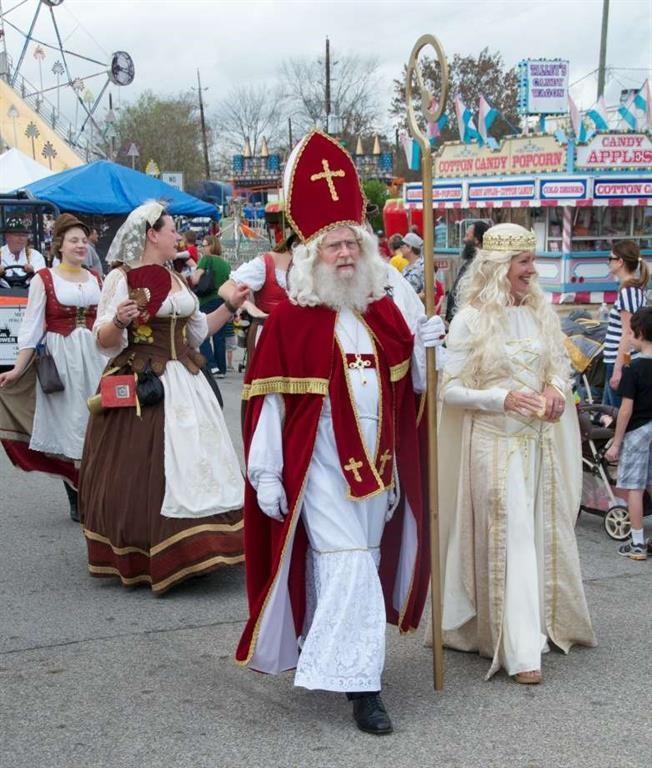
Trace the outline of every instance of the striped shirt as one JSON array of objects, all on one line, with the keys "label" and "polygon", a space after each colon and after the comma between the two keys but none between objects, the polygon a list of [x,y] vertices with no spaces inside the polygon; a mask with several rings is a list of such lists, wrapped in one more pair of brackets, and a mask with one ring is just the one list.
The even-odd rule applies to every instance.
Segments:
[{"label": "striped shirt", "polygon": [[[608,364],[615,364],[617,357],[618,349],[622,335],[622,329],[621,310],[632,314],[646,304],[645,295],[642,289],[634,286],[620,288],[616,301],[611,309],[609,314],[607,331],[604,343],[603,354],[604,362]],[[629,351],[632,359],[639,355],[633,349]]]}]

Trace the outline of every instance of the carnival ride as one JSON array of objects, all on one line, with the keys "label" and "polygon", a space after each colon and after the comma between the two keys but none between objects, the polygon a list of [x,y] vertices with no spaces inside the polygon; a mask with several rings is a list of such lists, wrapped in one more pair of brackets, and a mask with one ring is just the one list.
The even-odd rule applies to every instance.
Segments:
[{"label": "carnival ride", "polygon": [[[24,0],[5,10],[0,0],[0,144],[19,148],[40,162],[44,160],[54,170],[61,170],[115,152],[115,114],[113,109],[112,94],[108,93],[107,113],[98,121],[98,110],[111,86],[122,87],[133,83],[135,68],[131,56],[125,51],[116,51],[101,60],[97,51],[101,46],[87,33],[94,50],[90,55],[68,47],[68,41],[77,39],[83,28],[77,19],[64,7],[64,0]],[[68,118],[61,107],[74,109],[74,119]],[[10,55],[9,46],[20,52],[15,59]],[[96,95],[89,87],[100,79]],[[44,65],[49,56],[55,58],[51,67]],[[63,164],[52,162],[62,155],[66,156]],[[74,152],[73,158],[67,157],[69,148]]]}]

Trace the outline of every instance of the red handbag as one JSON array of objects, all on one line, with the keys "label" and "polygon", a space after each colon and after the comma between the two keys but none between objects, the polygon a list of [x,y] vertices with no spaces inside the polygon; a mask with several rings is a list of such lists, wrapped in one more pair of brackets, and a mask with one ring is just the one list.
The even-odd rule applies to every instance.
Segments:
[{"label": "red handbag", "polygon": [[137,403],[136,386],[137,388],[137,378],[133,375],[114,375],[101,378],[100,389],[101,404],[103,408],[136,407]]}]

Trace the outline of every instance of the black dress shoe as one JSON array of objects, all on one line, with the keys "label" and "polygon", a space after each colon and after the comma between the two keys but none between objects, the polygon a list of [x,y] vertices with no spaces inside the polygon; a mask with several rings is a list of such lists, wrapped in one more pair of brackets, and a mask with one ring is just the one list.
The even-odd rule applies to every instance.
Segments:
[{"label": "black dress shoe", "polygon": [[353,701],[353,715],[358,728],[364,732],[379,735],[391,734],[393,730],[392,724],[379,693],[370,693],[372,694],[356,697]]}]

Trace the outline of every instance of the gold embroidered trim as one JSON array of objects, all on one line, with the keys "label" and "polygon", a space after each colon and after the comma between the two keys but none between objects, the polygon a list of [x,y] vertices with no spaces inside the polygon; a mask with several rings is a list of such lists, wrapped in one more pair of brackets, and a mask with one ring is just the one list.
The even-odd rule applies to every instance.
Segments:
[{"label": "gold embroidered trim", "polygon": [[325,397],[328,393],[329,380],[320,378],[304,378],[282,377],[279,376],[262,379],[256,379],[250,384],[243,385],[242,400],[247,400],[253,397],[262,396],[269,394],[317,394]]},{"label": "gold embroidered trim", "polygon": [[[376,439],[376,444],[374,457],[370,456],[365,440],[363,429],[359,419],[358,411],[346,363],[346,354],[336,337],[335,342],[341,356],[344,372],[344,377],[347,390],[354,416],[357,433],[369,467],[376,482],[378,487],[363,497],[353,496],[351,488],[345,473],[344,477],[347,487],[347,499],[353,501],[361,501],[379,494],[387,490],[382,479],[378,473],[376,466],[375,459],[378,453],[380,439],[379,437],[381,430],[381,422],[379,421]],[[382,387],[379,375],[377,375],[378,383],[379,403],[382,402]],[[376,364],[376,370],[378,370],[378,358],[374,344],[374,353]],[[382,419],[382,413],[379,408],[379,419]]]},{"label": "gold embroidered trim", "polygon": [[119,555],[119,556],[134,553],[141,554],[147,557],[150,557],[150,553],[140,548],[131,546],[123,547],[117,547],[113,545],[109,539],[91,531],[84,529],[84,536],[88,539],[109,546],[114,554]]},{"label": "gold embroidered trim", "polygon": [[163,581],[152,584],[152,591],[157,592],[165,590],[175,583],[189,575],[199,573],[219,564],[228,565],[234,565],[244,562],[244,555],[227,556],[219,555],[197,564],[185,568],[175,573]]},{"label": "gold embroidered trim", "polygon": [[151,548],[150,553],[152,557],[169,547],[186,538],[206,532],[225,533],[235,533],[243,529],[244,525],[243,518],[232,524],[202,524],[192,528],[187,529],[176,534]]},{"label": "gold embroidered trim", "polygon": [[147,557],[153,557],[173,545],[186,538],[206,532],[214,532],[235,533],[243,528],[244,524],[242,519],[233,524],[203,524],[180,532],[157,544],[148,551],[133,546],[119,547],[114,546],[108,538],[84,528],[84,534],[87,539],[109,546],[114,554],[119,555],[124,555],[134,553],[141,554]]},{"label": "gold embroidered trim", "polygon": [[390,379],[392,382],[396,382],[402,379],[407,373],[409,369],[411,360],[408,357],[408,359],[394,366],[390,367]]},{"label": "gold embroidered trim", "polygon": [[[545,447],[548,455],[545,470],[548,475],[548,479],[550,487],[550,499],[551,521],[552,526],[551,557],[552,596],[551,605],[551,638],[556,637],[556,632],[558,601],[558,562],[559,558],[558,549],[557,512],[557,486],[554,476],[550,477],[550,474],[554,473],[555,459],[553,453],[551,441],[548,441]],[[543,462],[543,452],[541,450],[540,461]]]},{"label": "gold embroidered trim", "polygon": [[149,574],[140,574],[134,577],[125,577],[120,573],[118,569],[112,566],[100,566],[88,565],[89,573],[97,575],[109,575],[119,577],[124,586],[131,586],[140,583],[147,583],[151,585],[154,592],[159,592],[163,591],[171,586],[175,583],[189,575],[198,573],[219,564],[230,565],[238,564],[244,561],[244,555],[230,556],[222,556],[220,555],[203,562],[183,569],[173,574],[163,581],[154,583]]}]

